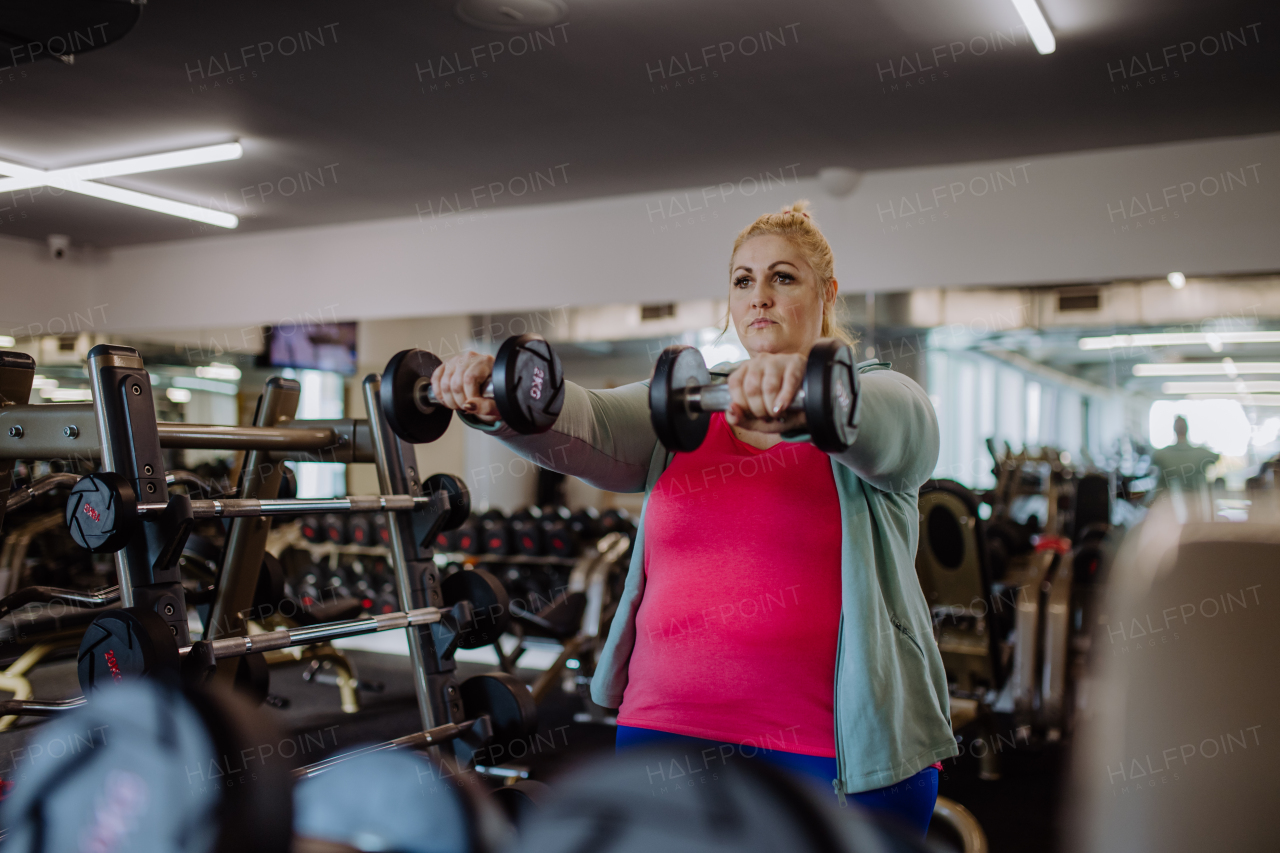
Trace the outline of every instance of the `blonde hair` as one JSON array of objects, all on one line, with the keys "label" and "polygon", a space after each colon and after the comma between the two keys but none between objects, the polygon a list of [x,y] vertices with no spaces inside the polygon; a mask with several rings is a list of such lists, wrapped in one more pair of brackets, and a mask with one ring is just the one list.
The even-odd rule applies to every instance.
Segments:
[{"label": "blonde hair", "polygon": [[[829,309],[827,303],[834,293],[834,257],[830,246],[809,212],[810,203],[803,199],[783,207],[781,212],[763,214],[736,236],[730,259],[730,271],[732,275],[732,258],[745,242],[757,236],[774,235],[780,236],[792,243],[800,252],[817,277],[819,293],[823,303],[823,312],[820,338],[835,338],[852,347],[856,347],[857,338],[846,330],[835,315],[839,302],[833,300]],[[727,334],[729,320],[727,316],[724,330]]]}]

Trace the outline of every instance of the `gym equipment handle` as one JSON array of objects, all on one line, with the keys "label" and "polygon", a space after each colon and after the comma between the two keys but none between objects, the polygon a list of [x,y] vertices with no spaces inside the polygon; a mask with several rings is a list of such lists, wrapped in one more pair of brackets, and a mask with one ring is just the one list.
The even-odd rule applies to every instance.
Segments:
[{"label": "gym equipment handle", "polygon": [[[727,383],[700,386],[691,386],[683,391],[676,389],[675,396],[680,399],[691,414],[729,411],[731,404],[731,390]],[[805,391],[802,386],[796,392],[791,402],[784,411],[793,413],[804,411],[805,403]]]},{"label": "gym equipment handle", "polygon": [[[191,501],[193,518],[249,517],[311,513],[348,512],[411,511],[439,499],[434,496],[384,495],[380,496],[356,496],[334,499],[253,499],[199,500]],[[167,507],[166,503],[139,503],[136,508],[139,516],[160,515]]]},{"label": "gym equipment handle", "polygon": [[[420,399],[424,400],[427,405],[440,405],[441,402],[434,392],[434,390],[430,383],[425,383],[419,391]],[[488,399],[494,399],[494,385],[491,377],[483,387],[481,393],[481,397]]]},{"label": "gym equipment handle", "polygon": [[[434,623],[440,621],[446,611],[432,606],[408,611],[378,615],[371,617],[293,629],[266,632],[244,637],[229,637],[208,642],[213,658],[218,659],[242,656],[258,652],[271,651],[328,640]],[[193,646],[179,648],[179,654],[185,656],[190,653]]]}]

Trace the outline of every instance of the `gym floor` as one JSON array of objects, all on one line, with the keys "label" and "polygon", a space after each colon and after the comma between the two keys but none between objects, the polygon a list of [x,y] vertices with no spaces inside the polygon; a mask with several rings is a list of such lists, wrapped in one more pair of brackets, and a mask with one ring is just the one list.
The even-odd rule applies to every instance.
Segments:
[{"label": "gym floor", "polygon": [[[283,665],[271,669],[271,695],[288,701],[286,707],[269,709],[286,738],[296,743],[299,764],[311,763],[335,752],[412,733],[418,729],[418,714],[408,657],[348,649],[346,654],[363,682],[383,684],[382,692],[361,692],[361,712],[353,715],[342,713],[337,687],[305,682],[302,677],[303,663]],[[1056,804],[1061,801],[1065,751],[1061,744],[1035,748],[1018,745],[1001,751],[1001,778],[992,782],[978,779],[978,761],[969,749],[945,763],[940,778],[940,794],[958,802],[974,813],[988,835],[990,853],[1056,853],[1063,847]],[[531,740],[528,754],[515,762],[529,767],[533,778],[549,781],[584,760],[613,750],[613,727],[573,722],[581,702],[567,693],[554,690],[539,708],[539,735]],[[32,761],[23,748],[39,723],[29,718],[16,728],[0,733],[0,777],[19,784]],[[63,660],[36,669],[31,678],[36,697],[67,698],[79,695],[74,660]],[[480,664],[458,663],[460,679],[492,668]],[[538,674],[535,670],[518,670],[516,675],[531,684]]]}]

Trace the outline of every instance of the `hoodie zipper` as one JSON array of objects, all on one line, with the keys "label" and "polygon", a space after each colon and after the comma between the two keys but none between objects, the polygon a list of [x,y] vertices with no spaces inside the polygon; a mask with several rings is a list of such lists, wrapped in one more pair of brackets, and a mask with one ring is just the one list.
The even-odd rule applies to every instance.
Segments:
[{"label": "hoodie zipper", "polygon": [[840,720],[840,676],[842,665],[844,642],[844,614],[842,608],[841,612],[837,651],[837,664],[835,682],[835,692],[833,700],[833,715],[835,726],[835,736],[837,768],[837,778],[831,781],[841,807],[846,805],[846,797],[841,781],[845,774],[844,767]]}]

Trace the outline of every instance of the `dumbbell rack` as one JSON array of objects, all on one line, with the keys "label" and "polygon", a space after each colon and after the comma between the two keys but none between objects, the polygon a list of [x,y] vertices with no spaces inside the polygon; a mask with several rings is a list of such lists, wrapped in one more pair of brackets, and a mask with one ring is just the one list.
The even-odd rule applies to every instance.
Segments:
[{"label": "dumbbell rack", "polygon": [[[271,499],[277,494],[284,458],[375,463],[382,494],[422,496],[411,445],[393,435],[378,404],[379,378],[371,374],[362,383],[370,420],[291,423],[300,389],[295,381],[274,378],[268,382],[252,427],[219,427],[157,423],[148,372],[136,350],[101,344],[90,351],[88,368],[95,401],[89,406],[78,404],[27,405],[35,363],[23,354],[5,353],[0,368],[0,524],[2,520],[16,458],[101,458],[103,470],[122,474],[142,501],[167,505],[161,518],[141,526],[115,556],[122,606],[154,611],[167,624],[178,646],[191,646],[178,562],[191,521],[190,500],[167,492],[161,448],[245,450],[240,497]],[[406,628],[423,731],[464,718],[451,655],[458,627],[449,618]],[[238,615],[249,606],[270,527],[270,518],[234,518],[211,620],[210,641],[244,631]],[[390,526],[389,555],[403,609],[441,606],[438,574],[429,545],[446,507],[433,512],[396,513]]]}]

